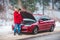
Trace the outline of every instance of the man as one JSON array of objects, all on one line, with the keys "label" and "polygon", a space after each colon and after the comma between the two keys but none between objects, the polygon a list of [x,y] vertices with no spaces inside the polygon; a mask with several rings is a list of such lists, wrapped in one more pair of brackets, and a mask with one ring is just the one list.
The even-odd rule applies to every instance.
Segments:
[{"label": "man", "polygon": [[15,8],[14,15],[14,21],[15,25],[14,30],[14,34],[15,36],[17,31],[19,36],[20,35],[21,29],[21,25],[20,25],[23,19],[20,13],[21,9]]}]

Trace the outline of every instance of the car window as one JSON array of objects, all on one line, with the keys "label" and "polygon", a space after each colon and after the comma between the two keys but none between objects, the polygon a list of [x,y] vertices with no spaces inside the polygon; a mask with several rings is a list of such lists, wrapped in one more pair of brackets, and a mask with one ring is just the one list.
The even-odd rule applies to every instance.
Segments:
[{"label": "car window", "polygon": [[42,16],[41,19],[41,20],[45,21],[50,20],[50,18],[46,16]]},{"label": "car window", "polygon": [[41,20],[46,21],[47,20],[51,20],[46,18],[41,18]]}]

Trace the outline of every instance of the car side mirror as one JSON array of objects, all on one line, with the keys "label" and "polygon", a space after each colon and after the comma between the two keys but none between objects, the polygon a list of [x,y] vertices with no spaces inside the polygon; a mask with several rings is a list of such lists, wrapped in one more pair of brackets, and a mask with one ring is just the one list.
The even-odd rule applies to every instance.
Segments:
[{"label": "car side mirror", "polygon": [[43,20],[39,20],[39,24],[41,22],[43,22]]},{"label": "car side mirror", "polygon": [[39,20],[39,23],[43,23],[43,20]]},{"label": "car side mirror", "polygon": [[41,23],[43,20],[40,20]]}]

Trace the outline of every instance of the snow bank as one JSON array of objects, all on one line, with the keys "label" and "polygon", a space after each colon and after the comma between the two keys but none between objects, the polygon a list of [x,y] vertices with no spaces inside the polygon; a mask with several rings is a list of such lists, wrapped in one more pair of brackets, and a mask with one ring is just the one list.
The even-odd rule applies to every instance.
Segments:
[{"label": "snow bank", "polygon": [[0,35],[5,34],[11,33],[12,31],[12,27],[13,21],[8,21],[10,22],[5,22],[5,24],[3,23],[5,25],[0,26]]},{"label": "snow bank", "polygon": [[55,24],[56,24],[55,30],[53,31],[60,31],[60,22],[57,21]]},{"label": "snow bank", "polygon": [[57,25],[55,26],[60,26],[60,22],[57,21],[55,24]]}]

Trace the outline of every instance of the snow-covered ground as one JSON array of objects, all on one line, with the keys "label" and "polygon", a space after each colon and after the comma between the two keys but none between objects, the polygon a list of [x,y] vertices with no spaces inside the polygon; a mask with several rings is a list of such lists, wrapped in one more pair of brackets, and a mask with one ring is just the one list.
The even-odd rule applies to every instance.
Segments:
[{"label": "snow-covered ground", "polygon": [[13,21],[9,21],[11,22],[6,22],[2,23],[5,25],[0,26],[0,35],[5,34],[11,33],[12,31],[12,27],[11,27],[13,23]]},{"label": "snow-covered ground", "polygon": [[60,31],[60,22],[57,21],[55,24],[56,24],[55,31]]},{"label": "snow-covered ground", "polygon": [[56,24],[56,26],[60,26],[60,22],[57,21]]}]

